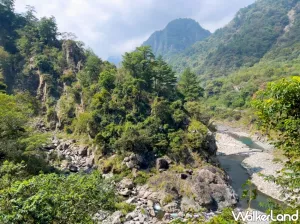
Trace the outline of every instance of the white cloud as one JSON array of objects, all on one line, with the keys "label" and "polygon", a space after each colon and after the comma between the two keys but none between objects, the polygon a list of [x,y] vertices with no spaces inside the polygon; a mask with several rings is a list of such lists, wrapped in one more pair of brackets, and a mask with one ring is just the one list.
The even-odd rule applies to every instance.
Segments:
[{"label": "white cloud", "polygon": [[239,8],[246,6],[256,0],[16,0],[16,10],[23,13],[27,4],[35,7],[37,12],[38,17],[55,15],[60,32],[74,32],[78,38],[86,43],[86,45],[92,47],[97,54],[105,59],[111,55],[118,55],[122,54],[126,51],[132,50],[146,40],[149,35],[156,30],[163,29],[172,19],[187,17],[197,20],[203,27],[212,31],[223,26],[230,21]]}]

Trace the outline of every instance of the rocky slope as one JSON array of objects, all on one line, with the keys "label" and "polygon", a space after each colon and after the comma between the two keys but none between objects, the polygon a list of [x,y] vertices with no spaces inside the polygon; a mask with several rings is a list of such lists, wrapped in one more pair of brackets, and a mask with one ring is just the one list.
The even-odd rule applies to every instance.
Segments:
[{"label": "rocky slope", "polygon": [[176,54],[184,50],[196,42],[203,40],[209,36],[210,36],[210,32],[204,29],[195,21],[191,19],[177,19],[170,22],[163,30],[154,32],[149,38],[148,40],[143,43],[144,47],[148,45],[152,47],[153,53],[158,56],[160,55],[167,59]]}]

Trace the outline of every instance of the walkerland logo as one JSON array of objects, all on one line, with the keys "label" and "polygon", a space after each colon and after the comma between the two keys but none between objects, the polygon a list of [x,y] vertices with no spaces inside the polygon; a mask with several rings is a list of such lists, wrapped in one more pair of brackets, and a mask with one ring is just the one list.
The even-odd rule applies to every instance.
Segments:
[{"label": "walkerland logo", "polygon": [[250,222],[253,221],[276,221],[283,221],[281,222],[288,221],[298,221],[299,219],[298,209],[295,214],[292,215],[288,214],[282,214],[274,215],[272,209],[269,215],[263,214],[262,214],[257,211],[249,212],[251,211],[244,212],[240,212],[236,214],[232,210],[232,214],[235,220],[236,221],[241,220],[245,222],[246,221]]}]

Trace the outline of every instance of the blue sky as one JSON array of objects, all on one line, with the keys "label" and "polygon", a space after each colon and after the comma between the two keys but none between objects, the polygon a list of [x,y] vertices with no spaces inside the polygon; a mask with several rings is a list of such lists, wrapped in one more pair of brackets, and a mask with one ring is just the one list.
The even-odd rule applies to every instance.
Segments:
[{"label": "blue sky", "polygon": [[213,32],[217,29],[222,27],[228,23],[239,9],[252,3],[256,0],[16,0],[16,10],[19,12],[24,12],[27,5],[34,6],[37,12],[38,17],[55,15],[60,32],[70,32],[75,33],[79,40],[83,41],[86,45],[94,50],[101,58],[106,59],[110,56],[118,56],[127,51],[131,51],[136,47],[142,44],[154,31],[163,29],[171,20],[178,18],[190,18],[194,19],[204,28]]}]

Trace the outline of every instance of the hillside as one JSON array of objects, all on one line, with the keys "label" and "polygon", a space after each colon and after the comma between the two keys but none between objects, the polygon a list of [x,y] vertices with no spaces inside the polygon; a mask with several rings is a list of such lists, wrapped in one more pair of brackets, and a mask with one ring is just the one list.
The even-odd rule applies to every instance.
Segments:
[{"label": "hillside", "polygon": [[187,66],[191,67],[200,77],[206,90],[207,103],[214,107],[229,107],[236,108],[245,106],[254,93],[265,83],[289,75],[298,75],[300,49],[299,28],[300,23],[299,12],[299,1],[295,0],[279,0],[275,1],[265,0],[260,0],[249,6],[240,10],[232,21],[226,26],[218,30],[208,38],[202,41],[196,43],[184,51],[172,57],[169,62],[175,70],[179,73]]},{"label": "hillside", "polygon": [[[179,82],[170,66],[160,57],[156,57],[148,46],[139,47],[123,56],[121,68],[101,59],[89,49],[84,48],[83,42],[72,40],[72,35],[60,34],[54,17],[37,19],[32,8],[22,15],[14,12],[14,1],[0,1],[1,32],[0,37],[0,195],[0,223],[101,223],[105,218],[107,223],[122,223],[124,219],[141,223],[158,223],[157,204],[161,213],[170,212],[178,203],[178,211],[187,212],[190,204],[199,211],[215,210],[236,205],[237,198],[225,174],[216,164],[216,142],[209,116],[202,110],[201,99],[203,92],[197,76],[187,69]],[[204,183],[202,177],[206,175],[210,178]],[[157,189],[157,181],[162,183]]]},{"label": "hillside", "polygon": [[151,46],[153,53],[157,56],[161,55],[165,60],[176,54],[184,50],[195,43],[195,42],[203,40],[209,36],[210,36],[210,32],[204,29],[195,21],[191,19],[177,19],[170,22],[163,30],[154,32],[149,38],[149,39],[142,44],[145,46]]}]

